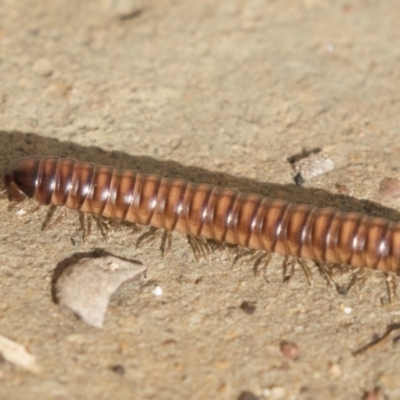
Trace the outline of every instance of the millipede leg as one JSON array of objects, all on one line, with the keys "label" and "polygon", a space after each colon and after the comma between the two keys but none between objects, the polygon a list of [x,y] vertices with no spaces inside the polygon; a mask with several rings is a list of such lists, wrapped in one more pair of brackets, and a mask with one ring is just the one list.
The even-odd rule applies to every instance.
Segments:
[{"label": "millipede leg", "polygon": [[191,248],[197,262],[199,262],[201,258],[200,254],[200,250],[196,241],[189,235],[187,235],[188,242]]},{"label": "millipede leg", "polygon": [[203,258],[210,262],[210,257],[211,251],[210,246],[207,242],[206,240],[199,239],[199,238],[188,235],[187,236],[188,242],[192,249],[192,250],[197,262],[200,262],[201,258]]},{"label": "millipede leg", "polygon": [[[284,283],[288,283],[290,281],[294,274],[295,261],[292,257],[288,256],[285,256],[285,257],[282,268],[283,272],[283,281]],[[287,275],[288,267],[290,264],[290,273],[288,274]]]},{"label": "millipede leg", "polygon": [[161,243],[160,248],[162,255],[162,257],[164,257],[170,252],[172,244],[172,232],[170,231],[164,231],[162,235]]},{"label": "millipede leg", "polygon": [[233,261],[233,265],[234,265],[240,260],[249,256],[250,256],[250,258],[246,260],[243,261],[243,264],[246,265],[257,257],[256,253],[258,253],[258,251],[254,249],[249,249],[245,248],[243,249],[239,249],[239,250]]},{"label": "millipede leg", "polygon": [[322,277],[323,278],[324,278],[328,285],[334,287],[335,285],[333,278],[332,272],[333,266],[329,263],[320,262],[314,259],[314,263],[318,269],[319,272]]},{"label": "millipede leg", "polygon": [[54,206],[50,206],[46,214],[46,216],[42,224],[41,229],[43,231],[50,228],[49,223],[50,225],[50,222],[54,216],[55,210],[56,212],[56,207]]},{"label": "millipede leg", "polygon": [[88,237],[90,236],[91,232],[92,224],[92,220],[91,215],[87,214],[85,214],[79,211],[79,217],[80,227],[82,231],[82,239],[83,243],[86,243]]},{"label": "millipede leg", "polygon": [[104,240],[108,241],[109,237],[108,232],[109,234],[109,228],[107,224],[104,220],[99,217],[92,216],[95,221],[98,229],[99,229]]},{"label": "millipede leg", "polygon": [[142,234],[137,240],[136,244],[136,248],[142,247],[147,245],[151,243],[158,237],[162,234],[162,230],[158,229],[159,228],[150,227],[148,231]]},{"label": "millipede leg", "polygon": [[52,228],[61,222],[61,220],[65,217],[67,210],[68,209],[64,208],[54,221],[51,224],[50,222],[53,217],[57,207],[53,206],[51,206],[42,225],[41,230],[44,231],[48,230]]},{"label": "millipede leg", "polygon": [[362,277],[362,282],[365,282],[366,277],[365,275],[365,271],[363,270],[357,270],[352,272],[350,280],[346,286],[340,285],[335,282],[335,286],[338,293],[342,295],[347,295],[350,291],[355,285],[360,278],[361,275]]},{"label": "millipede leg", "polygon": [[307,264],[304,260],[300,259],[297,260],[303,271],[306,277],[308,283],[311,287],[313,284],[313,276],[311,271]]},{"label": "millipede leg", "polygon": [[201,253],[203,256],[207,261],[208,262],[210,262],[210,256],[211,252],[210,247],[207,242],[207,241],[197,238],[195,239],[199,242],[198,243]]},{"label": "millipede leg", "polygon": [[261,255],[257,256],[259,257],[255,260],[253,267],[253,270],[254,276],[258,276],[260,275],[259,266],[262,265],[262,269],[265,274],[265,272],[266,270],[270,261],[272,258],[273,254],[271,253],[265,252],[263,251]]}]

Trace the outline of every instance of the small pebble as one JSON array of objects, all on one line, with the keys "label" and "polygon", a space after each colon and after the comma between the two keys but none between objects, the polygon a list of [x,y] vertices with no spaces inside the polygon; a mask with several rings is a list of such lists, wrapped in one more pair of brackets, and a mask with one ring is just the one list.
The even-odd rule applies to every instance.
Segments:
[{"label": "small pebble", "polygon": [[350,196],[353,194],[354,190],[349,188],[348,186],[343,184],[337,183],[336,182],[335,186],[339,194],[345,195],[346,196]]},{"label": "small pebble", "polygon": [[306,157],[294,162],[293,167],[296,173],[296,178],[295,176],[296,183],[300,184],[302,183],[298,183],[301,179],[306,180],[319,175],[324,174],[333,170],[335,166],[333,161],[326,152],[320,151],[322,152],[312,153]]},{"label": "small pebble", "polygon": [[237,399],[240,400],[260,400],[258,396],[255,395],[249,391],[243,391],[238,397]]},{"label": "small pebble", "polygon": [[152,293],[156,296],[161,296],[163,294],[163,290],[160,286],[156,286],[152,291]]},{"label": "small pebble", "polygon": [[283,355],[288,358],[291,359],[295,360],[299,358],[301,354],[301,351],[298,345],[293,342],[292,342],[284,340],[280,342],[280,349]]},{"label": "small pebble", "polygon": [[55,99],[58,99],[66,97],[68,93],[71,89],[71,86],[65,82],[59,81],[53,83],[47,87],[46,92],[49,96]]},{"label": "small pebble", "polygon": [[381,180],[378,191],[374,198],[374,200],[382,202],[385,202],[390,200],[394,198],[398,198],[400,195],[400,180],[396,178],[390,178],[386,177]]},{"label": "small pebble", "polygon": [[140,15],[141,10],[142,6],[138,0],[105,0],[105,8],[117,17],[121,19],[128,19],[133,18]]},{"label": "small pebble", "polygon": [[253,302],[243,301],[240,306],[243,312],[250,315],[254,313],[256,309],[256,304]]},{"label": "small pebble", "polygon": [[122,365],[116,364],[118,365],[114,365],[110,367],[110,370],[114,372],[118,375],[122,375],[121,376],[125,374],[125,369]]},{"label": "small pebble", "polygon": [[43,77],[47,77],[51,75],[53,72],[53,68],[49,60],[45,58],[41,58],[41,59],[36,60],[33,66],[33,71],[38,75]]},{"label": "small pebble", "polygon": [[263,393],[266,398],[270,400],[278,400],[285,399],[287,398],[287,394],[285,388],[283,387],[277,386],[273,386],[269,388],[264,390]]},{"label": "small pebble", "polygon": [[332,377],[336,378],[342,375],[342,370],[339,364],[335,363],[331,363],[329,367],[329,373]]},{"label": "small pebble", "polygon": [[363,397],[361,398],[364,400],[384,400],[388,399],[386,397],[379,387],[378,387],[371,391],[365,392]]}]

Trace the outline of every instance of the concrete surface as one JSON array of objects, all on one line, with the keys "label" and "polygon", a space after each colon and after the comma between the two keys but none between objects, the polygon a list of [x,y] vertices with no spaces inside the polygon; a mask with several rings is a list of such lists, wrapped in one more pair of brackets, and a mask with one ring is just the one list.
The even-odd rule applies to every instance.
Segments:
[{"label": "concrete surface", "polygon": [[[198,2],[178,0],[66,0],[0,0],[0,166],[27,155],[57,155],[218,185],[319,206],[330,206],[400,220],[400,198],[391,195],[378,205],[380,183],[386,178],[397,178],[400,170],[400,30],[398,1],[325,0],[207,0]],[[8,209],[8,201],[0,199],[0,334],[22,344],[36,359],[42,370],[38,375],[3,361],[0,366],[0,399],[359,399],[377,387],[390,399],[400,399],[400,352],[395,331],[389,341],[354,357],[353,352],[385,333],[388,325],[400,322],[400,301],[389,302],[384,275],[374,272],[344,296],[328,285],[313,266],[314,283],[311,288],[299,268],[288,284],[282,282],[282,257],[274,257],[266,273],[254,276],[251,266],[233,264],[229,252],[218,251],[209,262],[196,263],[185,238],[175,235],[172,254],[162,259],[157,243],[136,251],[135,236],[125,228],[117,229],[106,243],[98,232],[82,245],[77,215],[71,211],[61,224],[46,232],[39,231],[46,211],[21,217]],[[89,253],[99,248],[116,256],[139,260],[149,267],[147,282],[127,284],[112,298],[103,329],[96,329],[61,311],[52,299],[52,284],[60,268],[72,258]],[[337,167],[331,172],[308,181],[301,187],[295,186],[289,156],[319,147],[329,153]],[[282,340],[294,342],[302,351],[298,360],[285,357],[279,349]],[[336,273],[335,280],[344,286],[351,278],[351,272]],[[254,313],[246,313],[240,306],[244,301],[255,305]],[[354,197],[338,194],[338,184]],[[152,293],[157,285],[164,291],[160,297]]]}]

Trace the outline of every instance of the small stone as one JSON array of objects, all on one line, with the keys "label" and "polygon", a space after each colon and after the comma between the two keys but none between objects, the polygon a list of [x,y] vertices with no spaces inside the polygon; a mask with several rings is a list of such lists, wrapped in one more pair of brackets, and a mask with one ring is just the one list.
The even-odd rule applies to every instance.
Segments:
[{"label": "small stone", "polygon": [[243,391],[238,397],[237,399],[240,400],[259,400],[259,397],[253,394],[252,392],[248,391]]},{"label": "small stone", "polygon": [[344,184],[336,183],[335,186],[339,194],[341,194],[347,196],[352,196],[354,190],[350,188],[346,185]]},{"label": "small stone", "polygon": [[254,302],[243,301],[240,306],[243,312],[250,315],[254,313],[256,309],[256,303]]},{"label": "small stone", "polygon": [[117,374],[117,375],[121,375],[121,376],[125,374],[125,369],[122,365],[116,364],[118,365],[114,365],[110,367],[110,370]]},{"label": "small stone", "polygon": [[133,18],[137,16],[141,13],[142,7],[140,3],[136,0],[105,0],[105,8],[117,17],[121,19],[128,19]]},{"label": "small stone", "polygon": [[342,375],[342,370],[339,364],[335,363],[331,363],[329,367],[329,373],[332,377],[336,378]]},{"label": "small stone", "polygon": [[298,345],[293,342],[292,342],[284,340],[280,342],[280,349],[283,355],[288,358],[290,359],[294,359],[295,360],[299,358],[301,354],[301,351]]},{"label": "small stone", "polygon": [[285,388],[278,386],[273,386],[269,388],[264,390],[263,393],[266,398],[272,400],[279,400],[287,398],[286,396],[287,394]]},{"label": "small stone", "polygon": [[152,293],[156,296],[162,296],[163,292],[163,290],[160,286],[156,286],[152,291]]},{"label": "small stone", "polygon": [[386,398],[384,394],[380,388],[379,387],[375,387],[373,391],[369,391],[364,393],[363,400],[386,400]]},{"label": "small stone", "polygon": [[46,93],[51,97],[55,99],[65,98],[70,90],[71,90],[71,86],[66,83],[61,81],[58,81],[53,83],[46,89]]},{"label": "small stone", "polygon": [[319,152],[312,152],[307,156],[298,160],[293,163],[293,167],[296,173],[296,180],[298,181],[301,179],[306,180],[331,171],[334,169],[335,165],[333,161],[326,152],[321,151]]},{"label": "small stone", "polygon": [[398,198],[400,195],[400,180],[396,178],[392,178],[386,177],[381,180],[377,194],[375,195],[374,200],[382,202],[385,202],[390,200],[394,198]]},{"label": "small stone", "polygon": [[50,61],[49,60],[45,58],[41,58],[41,59],[36,60],[33,66],[33,71],[38,75],[43,77],[47,77],[51,75],[53,72],[53,68]]}]

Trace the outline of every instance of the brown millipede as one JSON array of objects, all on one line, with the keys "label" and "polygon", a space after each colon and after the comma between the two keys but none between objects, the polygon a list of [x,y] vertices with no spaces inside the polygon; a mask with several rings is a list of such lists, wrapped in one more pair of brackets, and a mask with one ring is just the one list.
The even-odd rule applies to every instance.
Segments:
[{"label": "brown millipede", "polygon": [[192,237],[198,237],[241,246],[252,249],[278,253],[282,255],[385,271],[400,273],[400,223],[352,212],[343,212],[329,208],[318,208],[307,205],[298,205],[253,194],[246,194],[230,189],[223,189],[205,184],[195,184],[179,179],[169,179],[153,174],[146,175],[128,170],[119,170],[106,166],[97,166],[91,163],[56,157],[30,157],[8,164],[3,177],[8,200],[19,202],[32,197],[41,205],[65,206],[89,214],[187,234]]}]

